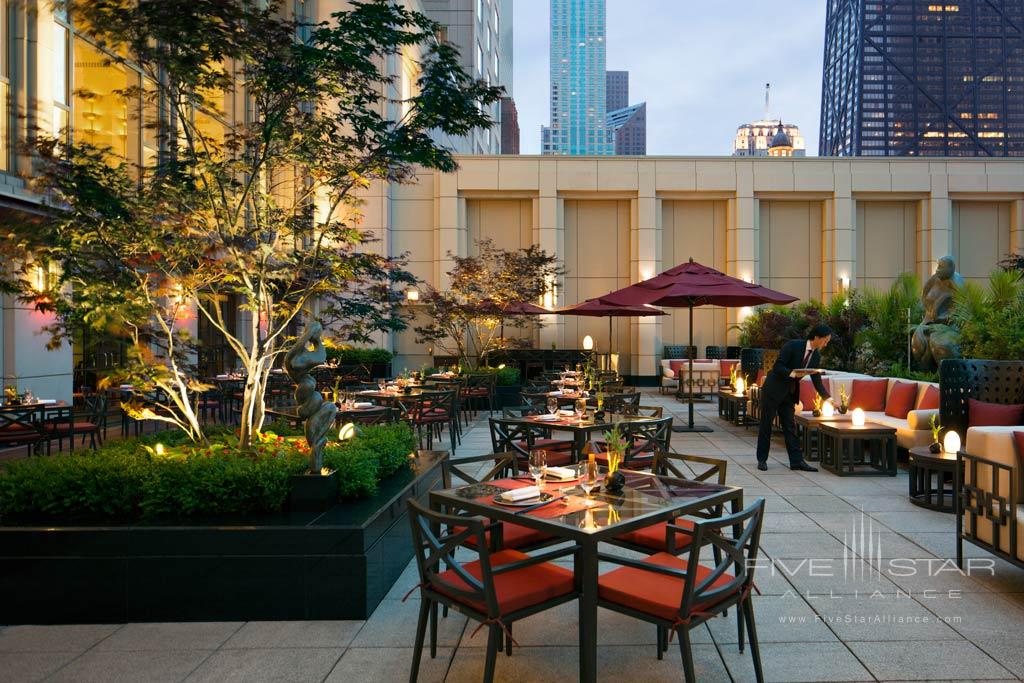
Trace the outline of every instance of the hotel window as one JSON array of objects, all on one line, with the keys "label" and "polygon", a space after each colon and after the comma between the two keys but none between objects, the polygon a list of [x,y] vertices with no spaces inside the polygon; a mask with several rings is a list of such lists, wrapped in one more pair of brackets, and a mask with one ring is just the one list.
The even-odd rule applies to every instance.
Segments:
[{"label": "hotel window", "polygon": [[10,154],[9,137],[9,106],[10,86],[8,61],[9,41],[8,9],[6,0],[0,0],[0,171],[9,171],[9,158]]},{"label": "hotel window", "polygon": [[53,103],[51,115],[51,133],[55,138],[67,139],[70,113],[70,71],[69,67],[70,51],[69,39],[70,33],[64,14],[56,9],[54,15],[55,21],[53,27],[53,62],[51,75],[53,88]]},{"label": "hotel window", "polygon": [[102,149],[109,149],[113,157],[110,161],[115,164],[129,158],[128,103],[118,91],[122,91],[129,85],[125,66],[112,62],[110,57],[83,39],[76,36],[74,40],[74,82],[80,85],[74,91],[73,134],[77,142],[84,142]]}]

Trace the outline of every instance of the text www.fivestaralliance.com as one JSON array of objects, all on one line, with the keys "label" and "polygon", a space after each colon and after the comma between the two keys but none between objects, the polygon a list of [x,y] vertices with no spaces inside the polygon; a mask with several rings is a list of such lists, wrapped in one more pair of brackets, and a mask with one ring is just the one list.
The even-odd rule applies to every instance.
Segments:
[{"label": "text www.fivestaralliance.com", "polygon": [[834,615],[794,616],[778,616],[779,623],[794,625],[804,624],[810,621],[831,624],[862,624],[867,625],[906,624],[932,624],[936,623],[955,624],[961,623],[961,617],[957,616],[945,617],[940,617],[929,615],[909,615],[887,614],[864,615],[858,614],[838,614]]}]

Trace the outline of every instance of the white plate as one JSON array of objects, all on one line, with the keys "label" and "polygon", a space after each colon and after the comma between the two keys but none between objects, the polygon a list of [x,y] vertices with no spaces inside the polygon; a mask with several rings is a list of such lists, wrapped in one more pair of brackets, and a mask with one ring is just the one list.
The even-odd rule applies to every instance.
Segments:
[{"label": "white plate", "polygon": [[539,496],[517,501],[509,501],[503,498],[504,494],[496,494],[492,499],[495,503],[506,506],[513,507],[526,507],[549,500],[553,497],[552,494],[543,491]]}]

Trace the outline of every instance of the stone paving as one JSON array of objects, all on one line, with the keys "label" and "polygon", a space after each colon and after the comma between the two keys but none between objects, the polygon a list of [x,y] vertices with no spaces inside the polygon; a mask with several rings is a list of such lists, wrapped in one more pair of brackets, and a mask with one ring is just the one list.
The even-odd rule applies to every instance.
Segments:
[{"label": "stone paving", "polygon": [[[966,545],[966,556],[982,560],[969,577],[952,570],[955,550],[954,516],[913,507],[907,500],[907,476],[843,479],[828,473],[790,472],[782,445],[776,441],[767,473],[755,470],[753,429],[745,431],[718,420],[715,406],[701,404],[698,420],[715,428],[711,434],[673,435],[674,450],[729,459],[729,483],[744,487],[747,499],[762,495],[767,501],[762,553],[774,568],[758,570],[759,596],[754,598],[766,681],[1020,680],[1024,673],[1024,571],[995,559]],[[406,603],[400,599],[418,582],[411,564],[387,597],[366,622],[292,622],[192,623],[5,627],[0,632],[0,681],[272,681],[389,682],[408,678],[418,605],[415,593]],[[573,680],[577,678],[576,609],[574,602],[517,623],[515,635],[520,644],[511,657],[499,656],[496,680],[519,682]],[[655,658],[654,628],[602,609],[599,626],[601,680],[680,681],[683,673],[675,646],[661,662]],[[438,659],[424,655],[420,681],[479,681],[482,677],[485,636],[470,637],[474,627],[455,614],[440,621]],[[753,681],[750,654],[737,651],[734,614],[694,630],[694,656],[700,681]],[[470,456],[491,451],[485,422],[479,421],[467,434],[456,455]],[[663,406],[682,420],[685,405],[651,391],[643,403]],[[849,549],[870,545],[882,552],[855,554]],[[862,534],[876,540],[872,545],[861,543]]]}]

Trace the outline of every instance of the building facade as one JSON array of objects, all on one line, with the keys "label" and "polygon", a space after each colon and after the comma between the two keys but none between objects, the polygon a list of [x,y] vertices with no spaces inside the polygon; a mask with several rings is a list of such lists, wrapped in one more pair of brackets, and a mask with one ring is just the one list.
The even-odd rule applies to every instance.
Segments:
[{"label": "building facade", "polygon": [[606,71],[606,110],[610,112],[629,106],[629,71]]},{"label": "building facade", "polygon": [[614,155],[642,156],[647,154],[646,137],[646,102],[633,105],[607,112],[607,124],[614,140]]},{"label": "building facade", "polygon": [[781,125],[786,136],[788,136],[792,144],[792,152],[789,156],[802,157],[806,155],[805,140],[798,126],[791,124],[785,124],[778,119],[763,119],[739,126],[732,145],[732,156],[741,157],[760,157],[769,156],[769,148]]},{"label": "building facade", "polygon": [[606,125],[606,0],[550,0],[550,124],[542,129],[542,150],[544,154],[561,155],[610,155],[614,153],[614,142]]},{"label": "building facade", "polygon": [[[521,248],[535,243],[560,257],[567,271],[545,298],[555,305],[570,305],[650,277],[691,257],[734,276],[754,281],[804,299],[827,300],[847,287],[886,289],[903,271],[930,276],[938,258],[951,253],[966,281],[983,282],[1007,253],[1024,249],[1024,164],[1010,159],[935,159],[648,157],[639,159],[595,157],[462,157],[456,174],[422,174],[417,185],[398,188],[390,205],[389,220],[372,227],[387,231],[395,252],[411,252],[410,270],[426,282],[443,287],[454,256],[473,254],[477,240],[491,238],[501,248]],[[623,373],[651,378],[664,345],[686,343],[689,331],[686,310],[668,309],[670,316],[613,320],[614,343]],[[607,351],[608,323],[604,319],[552,316],[530,338],[537,348],[580,348],[583,336],[591,335],[599,352]],[[694,310],[694,340],[698,347],[736,342],[734,326],[749,310],[703,307]],[[416,368],[431,362],[430,347],[415,343],[415,334],[404,332],[389,340],[398,367]]]},{"label": "building facade", "polygon": [[1024,4],[1018,0],[957,0],[953,2],[926,2],[922,0],[828,0],[826,23],[819,152],[820,156],[1024,156]]},{"label": "building facade", "polygon": [[507,154],[516,155],[520,153],[520,130],[517,111],[514,99],[510,97],[501,98],[500,106],[501,154]]},{"label": "building facade", "polygon": [[[512,25],[511,0],[403,0],[416,10],[418,4],[426,15],[443,26],[443,37],[459,48],[462,67],[467,73],[492,85],[503,85],[511,98],[512,92]],[[502,152],[501,143],[502,131],[500,123],[501,105],[493,105],[491,116],[498,124],[489,131],[475,131],[470,136],[446,141],[457,152],[469,154],[497,154]]]}]

